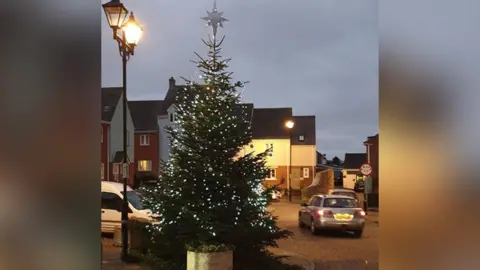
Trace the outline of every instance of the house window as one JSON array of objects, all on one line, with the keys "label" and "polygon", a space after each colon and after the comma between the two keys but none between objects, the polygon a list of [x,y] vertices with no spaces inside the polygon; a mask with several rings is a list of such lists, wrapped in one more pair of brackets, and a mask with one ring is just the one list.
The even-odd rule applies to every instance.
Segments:
[{"label": "house window", "polygon": [[303,168],[303,178],[309,178],[309,168]]},{"label": "house window", "polygon": [[276,180],[276,169],[271,169],[268,171],[267,180]]},{"label": "house window", "polygon": [[305,140],[305,136],[303,135],[299,135],[298,139],[300,142],[304,142]]},{"label": "house window", "polygon": [[151,171],[152,169],[152,161],[150,160],[139,160],[138,163],[138,171]]},{"label": "house window", "polygon": [[140,135],[140,145],[143,146],[149,146],[150,144],[150,136],[148,135]]},{"label": "house window", "polygon": [[176,114],[174,113],[170,113],[170,122],[173,122],[171,123],[176,122]]},{"label": "house window", "polygon": [[100,167],[101,173],[101,180],[104,180],[104,163],[101,163],[101,169]]}]

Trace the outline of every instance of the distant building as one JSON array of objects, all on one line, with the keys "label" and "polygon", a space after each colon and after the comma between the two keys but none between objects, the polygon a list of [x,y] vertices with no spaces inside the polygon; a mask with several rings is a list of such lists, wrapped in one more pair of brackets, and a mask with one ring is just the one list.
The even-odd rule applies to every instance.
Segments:
[{"label": "distant building", "polygon": [[[101,106],[102,134],[103,132],[101,149],[102,153],[101,177],[103,174],[103,180],[108,181],[122,181],[123,175],[122,177],[123,170],[121,164],[124,158],[123,149],[123,88],[119,87],[109,87],[107,88],[102,88],[101,97]],[[130,110],[127,107],[127,157],[129,165],[129,172],[128,181],[129,185],[133,185],[134,165],[134,125],[130,114]]]},{"label": "distant building", "polygon": [[376,134],[376,135],[368,137],[364,144],[366,146],[367,158],[367,163],[369,163],[370,164],[372,168],[372,172],[371,176],[372,180],[372,192],[374,193],[378,193],[379,185],[379,134]]},{"label": "distant building", "polygon": [[159,132],[157,120],[157,116],[160,115],[163,107],[163,101],[159,100],[148,100],[144,101],[130,101],[128,102],[135,128],[135,174],[137,178],[139,177],[148,176],[153,178],[157,178],[159,173],[160,160],[159,153]]},{"label": "distant building", "polygon": [[[252,142],[241,150],[239,156],[251,152],[261,153],[271,147],[272,153],[267,159],[267,164],[271,169],[269,176],[265,180],[266,185],[283,185],[282,180],[286,180],[289,174],[292,174],[292,189],[299,189],[311,184],[315,175],[315,167],[317,163],[316,147],[315,116],[297,116],[293,115],[292,108],[254,108],[254,104],[243,104],[242,110],[247,110],[247,115],[251,118],[252,124]],[[157,118],[159,133],[159,144],[158,142],[160,160],[167,161],[169,157],[170,141],[165,131],[165,127],[176,124],[176,109],[175,100],[179,90],[186,85],[176,85],[175,78],[170,78],[168,90]],[[293,120],[295,124],[290,134],[284,123],[289,120]],[[292,156],[290,160],[290,152]]]},{"label": "distant building", "polygon": [[362,164],[366,163],[367,159],[367,153],[346,153],[343,165],[343,187],[349,189],[354,189],[356,181],[363,176],[360,174],[360,168]]}]

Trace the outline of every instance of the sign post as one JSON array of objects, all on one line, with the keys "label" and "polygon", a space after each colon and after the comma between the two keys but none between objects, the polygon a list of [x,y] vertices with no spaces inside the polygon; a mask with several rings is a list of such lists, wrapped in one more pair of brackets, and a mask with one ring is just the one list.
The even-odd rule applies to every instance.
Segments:
[{"label": "sign post", "polygon": [[371,177],[369,177],[371,174],[373,170],[370,164],[366,163],[365,163],[361,165],[360,170],[360,171],[364,177],[364,209],[366,214],[368,211],[368,193],[371,192]]}]

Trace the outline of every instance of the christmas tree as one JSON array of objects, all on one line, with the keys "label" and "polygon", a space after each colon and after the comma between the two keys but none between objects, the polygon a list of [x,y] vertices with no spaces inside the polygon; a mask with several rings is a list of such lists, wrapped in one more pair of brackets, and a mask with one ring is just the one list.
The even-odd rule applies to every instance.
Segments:
[{"label": "christmas tree", "polygon": [[152,243],[151,250],[156,250],[157,255],[177,260],[184,260],[186,249],[208,252],[234,248],[235,265],[248,261],[257,264],[270,255],[266,248],[276,246],[276,241],[290,236],[291,232],[280,229],[276,224],[276,218],[267,209],[271,190],[264,188],[263,182],[268,173],[265,160],[269,150],[263,153],[249,153],[245,150],[252,140],[251,123],[252,107],[241,103],[241,91],[245,83],[239,82],[232,83],[232,73],[227,71],[229,59],[221,59],[220,48],[224,39],[216,40],[217,26],[226,21],[215,8],[206,18],[213,29],[213,37],[204,42],[208,49],[207,57],[198,56],[196,64],[201,74],[201,84],[186,79],[186,87],[178,91],[176,101],[176,123],[166,128],[171,141],[169,161],[165,164],[161,179],[156,187],[143,187],[144,204],[156,214],[160,224],[150,226],[149,233]]}]

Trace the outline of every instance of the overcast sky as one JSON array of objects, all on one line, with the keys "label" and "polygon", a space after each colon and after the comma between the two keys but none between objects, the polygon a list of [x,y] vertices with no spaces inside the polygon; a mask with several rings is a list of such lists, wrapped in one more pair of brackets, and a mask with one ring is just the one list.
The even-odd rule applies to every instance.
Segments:
[{"label": "overcast sky", "polygon": [[[230,66],[236,80],[251,81],[244,90],[245,101],[254,103],[256,108],[269,107],[292,107],[295,115],[316,115],[317,149],[331,158],[337,156],[343,159],[346,152],[366,152],[362,143],[367,137],[378,133],[378,53],[377,0],[315,0],[303,1],[281,0],[245,0],[241,1],[217,0],[217,8],[229,20],[218,33],[226,35],[222,56],[232,59]],[[128,63],[128,99],[135,100],[164,99],[168,86],[168,78],[172,76],[182,83],[180,76],[194,78],[196,71],[190,60],[195,60],[194,51],[205,55],[206,49],[200,39],[206,38],[211,31],[200,18],[206,16],[206,11],[212,9],[213,0],[193,0],[159,1],[145,0],[139,1],[123,0],[124,5],[133,12],[144,29],[144,34],[135,54]],[[121,62],[116,43],[112,40],[111,31],[104,17],[102,17],[102,86],[121,86]]]}]

